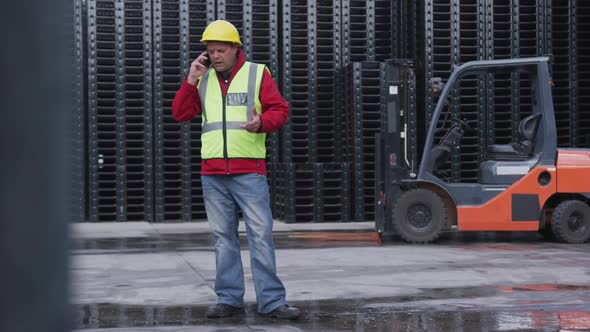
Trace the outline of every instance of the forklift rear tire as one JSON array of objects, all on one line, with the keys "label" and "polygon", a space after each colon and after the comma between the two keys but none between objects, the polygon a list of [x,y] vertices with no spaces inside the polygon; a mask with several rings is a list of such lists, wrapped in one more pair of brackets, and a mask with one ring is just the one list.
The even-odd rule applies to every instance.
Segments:
[{"label": "forklift rear tire", "polygon": [[583,243],[589,240],[590,236],[590,207],[584,202],[576,200],[567,200],[560,203],[553,211],[551,227],[557,240],[561,242],[565,242],[574,244]]},{"label": "forklift rear tire", "polygon": [[430,243],[438,238],[447,224],[448,220],[448,214],[447,209],[441,197],[432,191],[425,189],[414,189],[406,192],[398,199],[393,209],[393,225],[396,232],[406,241],[412,243]]}]

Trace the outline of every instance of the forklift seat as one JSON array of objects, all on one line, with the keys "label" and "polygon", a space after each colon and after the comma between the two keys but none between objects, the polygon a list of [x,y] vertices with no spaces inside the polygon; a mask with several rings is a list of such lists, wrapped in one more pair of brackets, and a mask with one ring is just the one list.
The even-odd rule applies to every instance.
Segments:
[{"label": "forklift seat", "polygon": [[488,148],[488,153],[489,159],[494,160],[519,161],[530,159],[534,149],[534,140],[538,130],[539,124],[540,126],[541,113],[535,113],[526,117],[519,122],[518,129],[518,140],[512,144],[490,145]]}]

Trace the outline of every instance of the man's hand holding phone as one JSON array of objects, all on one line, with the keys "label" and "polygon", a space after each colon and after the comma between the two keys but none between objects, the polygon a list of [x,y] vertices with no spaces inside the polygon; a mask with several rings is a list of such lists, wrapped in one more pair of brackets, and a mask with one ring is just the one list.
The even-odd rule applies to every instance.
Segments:
[{"label": "man's hand holding phone", "polygon": [[200,77],[209,70],[211,63],[207,52],[204,52],[196,58],[191,64],[189,74],[187,78],[187,82],[192,85],[195,85]]}]

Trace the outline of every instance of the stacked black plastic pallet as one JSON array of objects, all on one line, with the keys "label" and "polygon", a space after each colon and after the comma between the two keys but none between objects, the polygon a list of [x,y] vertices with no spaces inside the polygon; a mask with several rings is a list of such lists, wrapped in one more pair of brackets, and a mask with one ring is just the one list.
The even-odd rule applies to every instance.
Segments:
[{"label": "stacked black plastic pallet", "polygon": [[368,50],[373,58],[368,60],[374,60],[374,27],[375,17],[374,12],[368,12],[367,7],[367,1],[342,0],[343,52],[344,63],[347,63],[367,60]]},{"label": "stacked black plastic pallet", "polygon": [[335,127],[338,133],[335,139],[337,160],[342,160],[342,170],[346,169],[348,176],[345,180],[350,182],[345,191],[349,195],[343,203],[350,212],[346,214],[353,221],[374,220],[374,190],[375,186],[374,167],[374,152],[375,147],[374,134],[379,129],[380,109],[380,63],[374,61],[382,61],[393,57],[395,44],[393,34],[395,25],[402,25],[398,22],[394,22],[391,17],[397,2],[366,0],[368,1],[342,0],[341,5],[342,14],[341,19],[341,58],[337,64],[334,75],[336,83],[336,120]]},{"label": "stacked black plastic pallet", "polygon": [[[237,29],[241,37],[243,50],[247,60],[258,63],[265,64],[269,69],[273,77],[278,77],[279,66],[278,55],[278,20],[279,16],[278,9],[277,0],[217,0],[216,7],[216,19],[222,19],[227,20],[233,24]],[[193,14],[198,15],[199,11],[191,11]]]},{"label": "stacked black plastic pallet", "polygon": [[70,217],[73,222],[81,222],[85,221],[86,215],[86,148],[85,144],[86,124],[85,106],[86,82],[84,78],[85,66],[87,66],[84,44],[85,36],[85,9],[81,2],[74,2],[73,38],[74,51],[73,62],[73,94],[71,124],[71,156],[72,162],[71,169],[72,173],[71,202]]},{"label": "stacked black plastic pallet", "polygon": [[[489,112],[486,93],[489,82],[486,75],[479,75],[475,77],[462,79],[460,85],[454,92],[458,97],[459,104],[452,108],[451,113],[452,122],[459,119],[468,123],[479,123],[475,132],[466,131],[463,136],[460,147],[451,158],[453,166],[459,163],[459,167],[451,167],[451,176],[459,179],[463,182],[476,182],[478,177],[478,169],[482,156],[480,152],[486,141],[485,126]],[[460,38],[458,46],[460,51],[457,57],[461,63],[476,60],[491,59],[491,29],[489,29],[491,9],[490,3],[479,0],[461,1],[459,17],[459,29],[458,34],[451,31],[451,38]]]},{"label": "stacked black plastic pallet", "polygon": [[[551,55],[553,82],[554,80],[553,96],[557,130],[557,140],[558,146],[572,147],[584,145],[583,130],[580,130],[580,117],[582,113],[579,103],[583,95],[579,89],[578,77],[582,76],[583,60],[581,62],[578,54],[582,54],[578,48],[580,33],[578,21],[581,17],[578,11],[578,6],[581,2],[563,0],[563,1],[518,3],[513,0],[512,7],[520,9],[521,15],[513,17],[512,26],[515,32],[512,43],[512,57],[539,55]],[[515,127],[519,117],[526,116],[532,110],[530,91],[530,85],[525,77],[513,77],[512,82],[512,136],[516,136]],[[496,135],[498,140],[509,141],[509,136],[500,137]],[[534,41],[531,36],[535,37]]]},{"label": "stacked black plastic pallet", "polygon": [[271,203],[273,215],[273,218],[280,220],[287,221],[288,207],[289,198],[287,200],[289,179],[287,178],[287,174],[286,170],[285,163],[274,163],[272,166],[274,179],[275,179],[270,188],[271,194]]},{"label": "stacked black plastic pallet", "polygon": [[552,33],[553,77],[554,83],[553,94],[555,105],[556,121],[558,133],[558,146],[575,147],[590,147],[590,115],[587,110],[589,102],[586,96],[590,89],[590,85],[586,79],[588,71],[590,71],[590,57],[586,56],[587,43],[590,38],[590,27],[587,22],[590,17],[590,5],[583,1],[569,0],[552,1]]},{"label": "stacked black plastic pallet", "polygon": [[276,200],[273,211],[274,217],[289,223],[298,222],[312,222],[315,220],[314,207],[314,171],[311,163],[280,163],[273,166],[277,176]]},{"label": "stacked black plastic pallet", "polygon": [[153,221],[153,138],[152,123],[153,119],[152,60],[152,54],[151,41],[152,37],[151,18],[152,8],[150,0],[142,0],[132,1],[126,0],[125,5],[125,80],[125,123],[126,156],[127,204],[127,221]]},{"label": "stacked black plastic pallet", "polygon": [[557,129],[557,140],[558,146],[571,147],[590,147],[590,113],[588,109],[590,102],[586,96],[590,93],[590,82],[587,78],[590,71],[590,56],[587,55],[588,45],[590,38],[590,26],[587,21],[590,17],[590,4],[583,1],[572,0],[568,1],[553,1],[550,8],[552,21],[550,45],[553,63],[552,70],[554,84],[553,91],[554,105]]},{"label": "stacked black plastic pallet", "polygon": [[[266,65],[269,69],[272,76],[277,84],[280,84],[279,49],[279,8],[276,0],[267,0],[261,1],[248,0],[244,2],[244,13],[245,20],[243,40],[246,58],[254,62]],[[272,165],[279,162],[280,154],[280,148],[279,133],[267,134],[267,164],[269,181],[272,183],[275,179],[272,168]]]},{"label": "stacked black plastic pallet", "polygon": [[273,212],[275,218],[289,223],[298,222],[336,222],[349,221],[351,217],[350,189],[350,183],[344,179],[350,179],[350,167],[348,162],[335,163],[282,163],[276,164],[274,170],[276,178],[276,193],[273,199]]},{"label": "stacked black plastic pallet", "polygon": [[[206,219],[206,214],[202,190],[200,173],[201,169],[201,160],[200,155],[201,143],[200,139],[201,131],[201,117],[197,117],[190,122],[189,134],[190,140],[190,149],[189,151],[190,167],[185,174],[191,175],[185,175],[190,185],[190,189],[186,204],[190,207],[190,211],[187,211],[187,221]],[[201,53],[206,51],[206,46],[199,41],[207,25],[220,17],[214,16],[215,0],[188,0],[188,29],[189,35],[188,39],[189,49],[188,59],[185,59],[184,54],[180,61],[184,64],[181,70],[187,70],[182,74],[188,74],[188,69],[192,61],[198,57]],[[185,31],[186,27],[181,23],[181,31]],[[185,39],[181,37],[181,45],[184,45]],[[180,20],[184,19],[183,13]],[[218,10],[221,7],[217,5]]]},{"label": "stacked black plastic pallet", "polygon": [[[117,167],[119,163],[117,156],[116,136],[115,77],[115,67],[114,63],[115,45],[114,20],[115,12],[114,3],[91,1],[88,4],[89,66],[89,128],[90,132],[89,143],[89,212],[91,221],[110,221],[117,220],[119,201],[117,193]],[[110,59],[99,60],[99,58],[103,52],[108,52]]]},{"label": "stacked black plastic pallet", "polygon": [[[456,0],[442,3],[427,1],[425,11],[424,29],[425,43],[421,56],[424,62],[424,79],[426,90],[418,92],[424,94],[424,126],[430,126],[430,118],[438,99],[432,94],[433,88],[432,78],[439,77],[446,81],[453,65],[459,65],[464,62],[484,58],[478,51],[484,42],[483,13],[476,0],[460,2]],[[450,109],[446,107],[437,127],[442,129],[435,134],[435,141],[441,137],[451,125],[463,118],[469,121],[476,121],[483,110],[481,100],[483,96],[480,90],[485,83],[473,78],[466,80],[462,80],[460,86],[455,86],[450,95],[451,103]],[[473,164],[477,162],[478,147],[478,136],[473,133],[465,133],[461,148],[456,148],[452,151],[449,164],[438,171],[440,176],[448,181],[472,181],[476,176],[476,168]]]},{"label": "stacked black plastic pallet", "polygon": [[[459,64],[458,39],[451,39],[451,32],[458,33],[459,14],[456,7],[457,3],[446,2],[444,3],[435,3],[432,1],[425,1],[424,8],[416,9],[419,11],[419,15],[424,17],[424,26],[417,29],[424,31],[422,40],[423,44],[420,44],[417,56],[419,61],[423,63],[423,71],[418,73],[417,77],[420,84],[418,84],[418,95],[419,109],[424,109],[424,114],[418,114],[420,121],[426,129],[430,124],[432,113],[436,104],[436,98],[432,92],[433,88],[432,79],[436,77],[447,78],[450,70],[450,63]],[[446,173],[445,179],[450,178],[450,168],[446,167],[440,170]],[[425,137],[420,137],[419,140],[423,141]],[[437,140],[441,135],[436,135]]]},{"label": "stacked black plastic pallet", "polygon": [[317,119],[315,123],[315,129],[317,133],[315,136],[317,146],[316,150],[317,156],[315,159],[317,162],[330,163],[338,160],[335,147],[335,120],[336,116],[335,101],[335,90],[334,73],[338,62],[335,58],[338,56],[336,35],[340,29],[335,27],[338,24],[336,12],[340,10],[339,4],[334,4],[334,1],[318,1],[316,4],[315,23],[317,26],[315,33],[316,40],[315,63],[316,78],[314,95],[315,101],[310,100],[315,110],[309,115],[312,116],[314,112]]},{"label": "stacked black plastic pallet", "polygon": [[351,62],[368,61],[383,61],[391,58],[393,54],[392,19],[392,14],[394,2],[386,0],[342,0],[342,10],[343,58],[344,64]]},{"label": "stacked black plastic pallet", "polygon": [[[512,140],[514,133],[512,129],[515,117],[518,113],[519,97],[519,90],[518,75],[514,74],[496,74],[495,78],[494,91],[495,95],[494,102],[495,112],[489,136],[493,138],[496,144],[509,144]],[[494,59],[506,59],[519,57],[519,17],[518,12],[515,8],[512,0],[500,0],[495,2],[493,7],[494,13],[493,21],[494,33]],[[479,127],[483,126],[481,122],[477,126]]]},{"label": "stacked black plastic pallet", "polygon": [[575,5],[576,29],[576,41],[571,44],[576,47],[578,57],[576,61],[576,69],[577,77],[574,81],[578,83],[577,91],[577,100],[576,104],[577,118],[575,119],[577,126],[575,135],[574,135],[576,146],[590,147],[590,45],[590,3],[582,0],[570,1],[571,5]]},{"label": "stacked black plastic pallet", "polygon": [[[191,153],[191,123],[178,124],[174,120],[171,113],[171,104],[175,93],[187,72],[189,64],[189,1],[167,1],[154,1],[154,23],[155,101],[155,114],[156,188],[156,221],[191,221]],[[193,167],[200,167],[196,163]]]},{"label": "stacked black plastic pallet", "polygon": [[[416,59],[420,43],[424,33],[420,27],[423,22],[424,10],[422,1],[418,2],[416,1],[404,0],[402,1],[393,1],[387,5],[391,6],[390,15],[390,29],[391,48],[392,54],[390,58],[395,59]],[[385,9],[379,7],[378,12],[383,15],[387,15]]]},{"label": "stacked black plastic pallet", "polygon": [[335,68],[339,63],[340,23],[340,1],[318,1],[292,0],[283,3],[283,49],[282,86],[283,96],[290,102],[290,114],[289,121],[282,131],[281,146],[281,163],[272,166],[278,179],[275,183],[274,207],[275,217],[290,222],[348,221],[347,212],[340,207],[347,198],[345,184],[348,166],[341,164],[338,148],[340,136],[335,94],[336,88],[334,77]]},{"label": "stacked black plastic pallet", "polygon": [[[394,4],[394,1],[386,0],[375,0],[373,4],[374,6],[374,17],[375,15],[374,32],[375,35],[373,44],[375,48],[374,59],[369,58],[366,60],[383,61],[392,58],[394,54],[392,32],[393,28],[392,21],[392,8]],[[371,8],[368,9],[370,12]]]},{"label": "stacked black plastic pallet", "polygon": [[[547,54],[544,45],[549,43],[544,35],[548,28],[545,24],[546,20],[544,16],[546,12],[542,2],[507,0],[503,0],[494,3],[493,12],[493,59],[516,58],[534,56]],[[520,120],[532,112],[531,95],[531,87],[529,79],[526,74],[512,73],[503,73],[494,75],[493,81],[486,91],[488,111],[487,124],[488,140],[484,146],[492,144],[508,144],[517,138],[517,127]]]},{"label": "stacked black plastic pallet", "polygon": [[151,1],[97,1],[93,0],[88,2],[87,17],[88,22],[89,90],[89,170],[90,220],[95,221],[117,221],[152,220],[152,139],[151,135],[152,107],[151,84],[152,80],[151,65]]},{"label": "stacked black plastic pallet", "polygon": [[156,221],[160,222],[197,220],[206,218],[200,181],[200,139],[201,125],[198,119],[183,123],[178,123],[172,118],[171,105],[176,92],[187,74],[191,63],[206,48],[198,41],[206,25],[214,20],[214,1],[164,0],[154,0],[155,87],[156,111],[155,122],[156,152]]},{"label": "stacked black plastic pallet", "polygon": [[[493,38],[493,58],[497,59],[527,57],[546,55],[550,53],[547,49],[551,42],[550,29],[548,18],[549,12],[544,1],[528,1],[505,0],[494,3],[493,10],[494,14],[492,18],[494,23]],[[494,75],[492,86],[486,92],[488,107],[493,107],[488,112],[488,130],[490,137],[486,144],[508,144],[517,138],[517,127],[520,120],[532,112],[532,91],[529,77],[525,74],[512,73]]]},{"label": "stacked black plastic pallet", "polygon": [[554,86],[552,90],[553,96],[557,130],[558,137],[557,142],[558,146],[577,146],[577,101],[576,94],[578,93],[576,80],[577,52],[576,37],[577,37],[576,14],[576,6],[575,1],[552,1],[552,26],[553,24],[552,47],[553,62],[552,71],[552,77],[554,81]]},{"label": "stacked black plastic pallet", "polygon": [[[290,119],[283,132],[283,155],[282,161],[287,163],[294,162],[299,163],[318,162],[318,133],[317,129],[318,113],[317,105],[318,101],[318,71],[319,59],[324,53],[329,57],[328,61],[333,60],[334,49],[320,52],[320,46],[318,42],[319,34],[318,11],[322,4],[304,0],[293,0],[284,3],[283,12],[283,66],[282,71],[284,96],[290,103]],[[328,84],[325,88],[333,91]]]},{"label": "stacked black plastic pallet", "polygon": [[343,141],[343,110],[337,108],[336,97],[337,83],[335,79],[335,73],[343,63],[344,30],[343,26],[344,14],[344,1],[325,1],[318,4],[317,15],[317,51],[315,55],[317,59],[317,83],[315,87],[317,93],[315,106],[317,119],[317,160],[320,164],[313,165],[314,173],[314,198],[317,206],[314,211],[316,215],[315,221],[347,221],[351,220],[350,202],[351,196],[349,180],[351,171],[350,163],[345,160],[342,154],[341,146]]}]

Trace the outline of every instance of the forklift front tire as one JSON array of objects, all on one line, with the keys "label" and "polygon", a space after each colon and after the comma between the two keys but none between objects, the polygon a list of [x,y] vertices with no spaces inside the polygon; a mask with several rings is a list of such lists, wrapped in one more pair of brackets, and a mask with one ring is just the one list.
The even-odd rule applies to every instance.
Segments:
[{"label": "forklift front tire", "polygon": [[429,243],[435,241],[440,235],[448,222],[448,212],[445,204],[439,195],[430,190],[420,188],[410,190],[402,194],[397,201],[393,209],[393,225],[395,232],[401,236],[405,241],[412,243]]},{"label": "forklift front tire", "polygon": [[584,243],[590,239],[590,207],[584,202],[576,200],[567,200],[560,203],[553,211],[551,226],[556,239],[561,242],[565,242],[575,244]]}]

